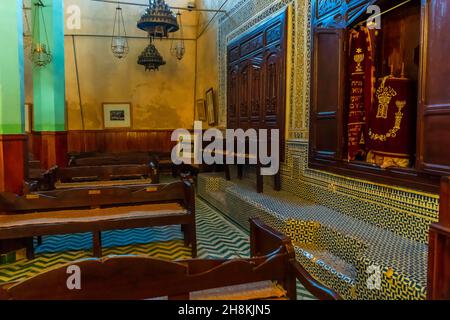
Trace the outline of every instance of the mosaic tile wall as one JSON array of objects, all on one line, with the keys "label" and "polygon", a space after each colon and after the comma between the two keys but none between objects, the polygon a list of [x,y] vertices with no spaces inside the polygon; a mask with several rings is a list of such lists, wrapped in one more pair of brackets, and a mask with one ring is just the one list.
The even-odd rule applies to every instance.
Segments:
[{"label": "mosaic tile wall", "polygon": [[[255,177],[248,173],[243,181],[234,178],[230,181],[225,180],[223,174],[200,174],[198,181],[198,194],[242,226],[248,228],[248,218],[259,217],[267,224],[290,236],[294,243],[298,259],[309,272],[323,283],[339,292],[346,299],[425,299],[426,293],[427,258],[428,248],[426,244],[395,233],[359,218],[339,212],[321,204],[300,197],[288,191],[275,192],[267,184],[264,194],[255,193]],[[370,289],[367,284],[372,274],[367,271],[374,267],[378,268],[380,288]],[[235,172],[231,177],[236,177]]]}]

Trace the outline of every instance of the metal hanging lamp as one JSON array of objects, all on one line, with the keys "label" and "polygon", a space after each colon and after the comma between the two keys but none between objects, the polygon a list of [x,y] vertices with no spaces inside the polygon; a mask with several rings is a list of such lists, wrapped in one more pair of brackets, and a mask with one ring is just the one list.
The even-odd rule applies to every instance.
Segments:
[{"label": "metal hanging lamp", "polygon": [[166,64],[166,63],[163,58],[158,51],[153,42],[152,38],[149,38],[150,43],[149,44],[144,50],[138,58],[138,64],[144,66],[146,71],[155,71],[159,70],[159,67]]},{"label": "metal hanging lamp", "polygon": [[179,27],[180,39],[176,41],[172,39],[171,48],[171,54],[177,58],[178,60],[182,60],[186,52],[184,39],[183,36],[183,30],[181,18],[181,14],[179,11],[177,14]]},{"label": "metal hanging lamp", "polygon": [[179,28],[177,18],[173,13],[169,6],[165,2],[164,0],[149,0],[149,6],[141,17],[137,24],[138,28],[147,32],[150,38],[167,38],[169,33],[176,32]]},{"label": "metal hanging lamp", "polygon": [[45,6],[41,0],[37,0],[34,4],[35,10],[33,17],[32,39],[30,57],[33,64],[39,67],[43,67],[49,64],[52,60],[52,56],[44,17],[43,10]]},{"label": "metal hanging lamp", "polygon": [[111,50],[115,57],[119,59],[123,58],[127,55],[129,51],[129,47],[127,38],[126,33],[124,20],[122,10],[119,1],[116,9],[114,22],[113,31],[111,42]]}]

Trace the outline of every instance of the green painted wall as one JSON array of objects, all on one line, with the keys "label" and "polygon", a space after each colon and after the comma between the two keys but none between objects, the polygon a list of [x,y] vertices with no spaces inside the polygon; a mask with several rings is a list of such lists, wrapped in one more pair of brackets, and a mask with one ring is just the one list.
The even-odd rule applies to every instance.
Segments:
[{"label": "green painted wall", "polygon": [[46,29],[42,24],[42,18],[35,24],[34,20],[36,8],[37,7],[33,6],[32,13],[33,20],[32,25],[38,29],[39,33],[35,33],[35,41],[39,41],[38,36],[43,42],[47,37],[52,55],[52,62],[44,67],[33,66],[34,118],[34,131],[62,131],[66,130],[65,119],[65,80],[64,51],[64,2],[60,0],[43,0],[44,5],[43,12]]},{"label": "green painted wall", "polygon": [[0,7],[1,16],[0,23],[0,29],[2,48],[0,52],[0,134],[20,134],[24,133],[24,79],[23,44],[22,5],[22,1],[18,0],[0,0]]}]

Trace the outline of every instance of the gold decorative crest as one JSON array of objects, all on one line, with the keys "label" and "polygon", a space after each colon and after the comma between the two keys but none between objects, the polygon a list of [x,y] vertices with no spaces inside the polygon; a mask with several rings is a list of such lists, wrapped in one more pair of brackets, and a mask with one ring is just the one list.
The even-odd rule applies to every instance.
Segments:
[{"label": "gold decorative crest", "polygon": [[403,118],[404,115],[402,111],[406,105],[406,101],[396,101],[396,105],[398,109],[397,113],[395,115],[395,122],[394,127],[389,130],[386,134],[376,134],[372,132],[372,129],[369,129],[369,136],[372,140],[387,141],[387,139],[396,137],[398,132],[401,128],[401,122]]},{"label": "gold decorative crest", "polygon": [[362,54],[362,50],[363,49],[359,48],[355,51],[358,53],[354,55],[354,60],[357,64],[355,72],[363,72],[362,65],[362,61],[363,63],[365,56],[363,52]]},{"label": "gold decorative crest", "polygon": [[397,95],[397,93],[393,88],[389,86],[385,87],[385,82],[389,78],[385,77],[382,82],[380,87],[377,90],[376,94],[379,102],[378,107],[376,118],[380,118],[387,119],[389,105],[391,101],[391,99]]}]

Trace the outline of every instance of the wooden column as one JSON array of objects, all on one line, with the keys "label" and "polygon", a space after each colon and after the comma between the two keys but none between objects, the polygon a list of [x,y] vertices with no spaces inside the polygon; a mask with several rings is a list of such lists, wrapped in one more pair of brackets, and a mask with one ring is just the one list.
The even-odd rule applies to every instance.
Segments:
[{"label": "wooden column", "polygon": [[26,159],[27,151],[26,142],[27,140],[26,135],[20,134],[12,134],[10,135],[0,135],[0,192],[11,192],[21,194],[24,180],[26,173],[26,168],[24,159]]},{"label": "wooden column", "polygon": [[68,151],[67,132],[65,131],[60,131],[58,132],[34,132],[32,137],[33,141],[33,153],[35,157],[41,161],[43,168],[48,169],[56,164],[60,167],[66,167],[68,163],[68,159],[67,155]]},{"label": "wooden column", "polygon": [[429,238],[428,276],[428,299],[433,300],[445,300],[450,299],[450,177],[443,177],[441,184],[439,222],[431,225],[430,229]]},{"label": "wooden column", "polygon": [[0,31],[2,35],[2,48],[4,48],[0,54],[1,59],[0,68],[0,191],[6,191],[10,192],[21,193],[24,178],[26,173],[24,162],[26,158],[26,137],[24,134],[24,126],[23,122],[24,112],[24,83],[23,70],[24,66],[22,5],[22,1],[0,1],[0,11],[2,14],[0,21]]},{"label": "wooden column", "polygon": [[[40,24],[39,20],[33,21],[33,26],[36,25],[36,30],[33,34],[37,42],[40,39],[48,39],[49,44],[52,51],[52,61],[47,65],[43,67],[33,66],[33,93],[34,97],[33,102],[34,105],[33,110],[33,152],[36,158],[41,161],[43,168],[47,169],[55,165],[62,166],[67,166],[67,138],[66,123],[65,90],[65,61],[64,38],[64,1],[56,0],[46,0],[41,10],[46,22],[46,30]],[[32,4],[32,9],[33,19],[37,18],[35,14],[38,7]]]}]

